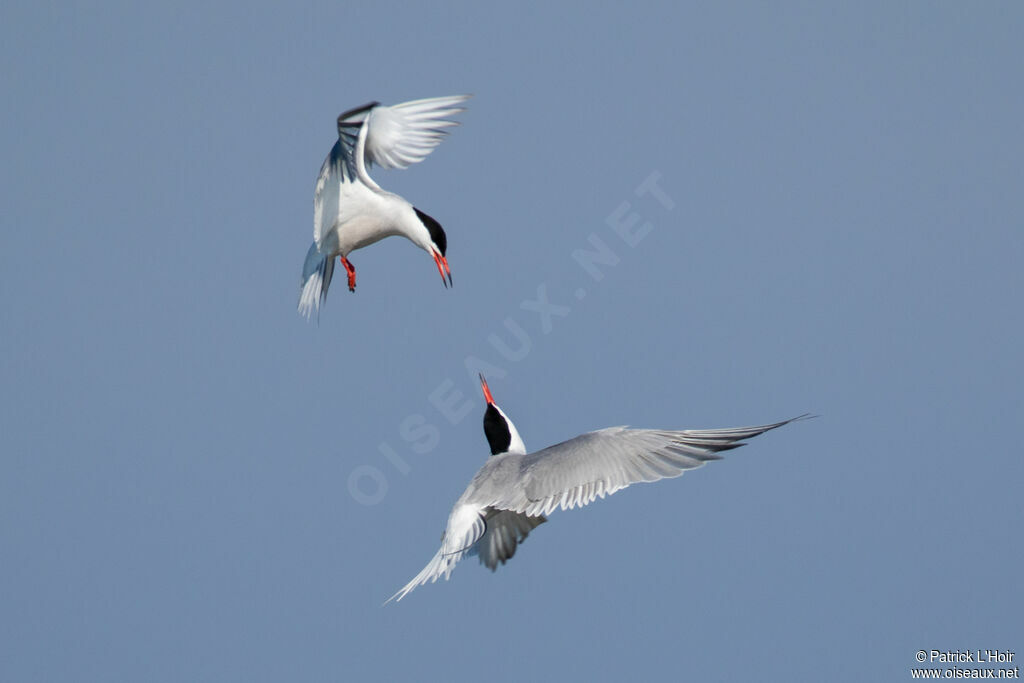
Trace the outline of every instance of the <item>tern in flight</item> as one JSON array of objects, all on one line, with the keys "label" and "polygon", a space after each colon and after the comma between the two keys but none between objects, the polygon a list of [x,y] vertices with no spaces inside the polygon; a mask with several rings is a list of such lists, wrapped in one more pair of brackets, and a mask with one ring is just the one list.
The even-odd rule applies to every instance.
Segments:
[{"label": "tern in flight", "polygon": [[337,119],[338,139],[323,164],[316,182],[314,201],[314,240],[307,253],[303,269],[298,310],[308,318],[324,302],[334,271],[334,259],[338,256],[347,273],[349,290],[355,292],[356,277],[355,268],[347,258],[350,253],[392,235],[404,236],[432,256],[447,288],[452,282],[446,255],[447,242],[445,232],[437,221],[398,195],[382,189],[367,173],[372,163],[385,168],[404,168],[425,158],[446,136],[448,128],[459,124],[446,118],[465,110],[459,105],[470,97],[461,95],[417,100],[391,106],[384,106],[374,102],[343,113]]},{"label": "tern in flight", "polygon": [[462,557],[476,555],[492,572],[515,554],[517,546],[558,507],[566,510],[585,505],[635,483],[676,477],[711,460],[721,459],[718,453],[744,445],[742,441],[809,416],[805,415],[776,423],[750,427],[675,431],[614,427],[588,433],[529,454],[513,423],[497,405],[482,374],[480,379],[487,406],[483,422],[492,455],[479,471],[451,510],[439,551],[420,573],[387,601],[400,600],[416,587],[449,576]]}]

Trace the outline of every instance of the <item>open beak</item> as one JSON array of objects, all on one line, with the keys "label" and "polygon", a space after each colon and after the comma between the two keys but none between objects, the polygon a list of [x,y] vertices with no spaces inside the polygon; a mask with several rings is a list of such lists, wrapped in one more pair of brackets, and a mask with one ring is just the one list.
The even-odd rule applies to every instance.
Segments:
[{"label": "open beak", "polygon": [[481,382],[481,386],[484,394],[485,399],[488,404],[494,404],[494,400],[484,376],[480,372],[479,377]]},{"label": "open beak", "polygon": [[446,257],[437,252],[432,250],[431,253],[442,279],[442,281],[446,288],[453,286],[451,272]]}]

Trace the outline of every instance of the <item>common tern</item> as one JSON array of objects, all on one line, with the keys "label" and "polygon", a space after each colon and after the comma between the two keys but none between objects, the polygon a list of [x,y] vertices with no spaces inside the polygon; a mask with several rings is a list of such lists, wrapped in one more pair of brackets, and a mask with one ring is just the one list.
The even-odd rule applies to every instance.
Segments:
[{"label": "common tern", "polygon": [[492,572],[514,555],[518,545],[558,507],[565,510],[583,506],[636,483],[676,477],[711,460],[722,459],[718,453],[745,445],[742,441],[810,416],[806,415],[766,425],[723,429],[675,431],[614,427],[588,433],[529,454],[515,426],[496,403],[482,374],[480,380],[487,406],[483,422],[492,457],[481,467],[451,511],[439,551],[420,573],[386,602],[402,599],[416,587],[443,577],[447,580],[462,557],[476,555]]},{"label": "common tern", "polygon": [[348,277],[349,290],[355,292],[356,270],[347,257],[350,253],[392,235],[404,236],[432,256],[446,288],[453,282],[446,257],[447,240],[442,225],[398,195],[382,189],[367,173],[373,163],[383,168],[404,168],[425,158],[448,135],[446,129],[459,124],[446,118],[465,110],[460,105],[469,95],[460,95],[417,100],[389,106],[373,102],[343,113],[337,119],[338,139],[323,163],[315,185],[314,208],[314,239],[305,258],[298,309],[307,318],[323,304],[333,275],[335,257],[339,257]]}]

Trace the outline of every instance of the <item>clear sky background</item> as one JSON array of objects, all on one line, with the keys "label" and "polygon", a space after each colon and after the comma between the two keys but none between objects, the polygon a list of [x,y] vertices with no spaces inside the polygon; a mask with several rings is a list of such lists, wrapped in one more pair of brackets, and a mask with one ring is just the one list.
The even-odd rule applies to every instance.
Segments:
[{"label": "clear sky background", "polygon": [[[479,8],[472,3],[170,4],[5,2],[0,12],[2,203],[0,243],[0,680],[13,681],[653,680],[897,680],[908,678],[917,650],[999,648],[1024,653],[1021,528],[1024,238],[1024,8],[1008,2],[573,5]],[[821,418],[784,427],[681,479],[633,487],[580,511],[556,512],[495,575],[470,558],[446,582],[419,588],[398,605],[380,606],[435,553],[450,507],[487,456],[478,368],[532,450],[602,426],[709,428],[765,423],[812,411]],[[397,238],[353,254],[360,285],[354,296],[337,283],[316,326],[295,313],[301,264],[311,239],[313,183],[342,111],[375,99],[386,102],[473,92],[462,126],[421,165],[375,176],[445,225],[455,288],[446,292],[428,255]],[[597,279],[572,256],[596,240],[616,254]],[[630,245],[612,227],[632,220]],[[650,178],[665,195],[636,192]]]}]

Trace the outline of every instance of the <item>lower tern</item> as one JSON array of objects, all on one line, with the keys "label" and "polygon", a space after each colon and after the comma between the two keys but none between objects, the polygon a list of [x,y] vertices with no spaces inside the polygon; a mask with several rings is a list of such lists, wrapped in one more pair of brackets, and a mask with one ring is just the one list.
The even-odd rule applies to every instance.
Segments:
[{"label": "lower tern", "polygon": [[451,511],[439,551],[420,573],[386,602],[399,601],[417,587],[442,577],[448,579],[456,564],[465,556],[477,555],[482,563],[493,571],[515,554],[518,545],[558,507],[565,510],[583,506],[635,483],[650,482],[679,476],[686,471],[722,457],[716,454],[745,445],[742,441],[810,416],[806,415],[766,425],[722,429],[673,431],[614,427],[588,433],[529,454],[515,426],[495,402],[484,377],[479,376],[487,405],[483,423],[492,458],[478,471]]}]

